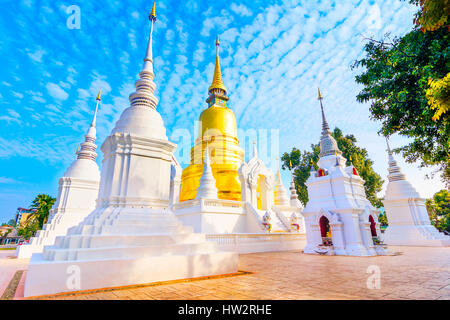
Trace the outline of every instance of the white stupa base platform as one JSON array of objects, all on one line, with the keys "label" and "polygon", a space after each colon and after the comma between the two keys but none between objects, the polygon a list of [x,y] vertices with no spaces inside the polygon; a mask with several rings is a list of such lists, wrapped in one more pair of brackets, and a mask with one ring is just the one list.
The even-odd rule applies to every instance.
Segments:
[{"label": "white stupa base platform", "polygon": [[450,246],[450,236],[447,236],[439,232],[436,228],[431,225],[412,225],[414,226],[409,225],[405,226],[388,226],[383,235],[383,242],[389,245],[408,246]]},{"label": "white stupa base platform", "polygon": [[363,246],[351,248],[341,249],[343,248],[337,248],[333,246],[329,246],[325,247],[320,246],[306,245],[304,251],[305,254],[328,255],[356,256],[366,257],[369,256],[387,255],[391,255],[393,254],[391,250],[380,245],[373,246],[367,249]]},{"label": "white stupa base platform", "polygon": [[101,207],[95,210],[80,224],[69,229],[67,235],[57,237],[53,246],[45,246],[42,254],[33,254],[30,261],[25,284],[24,297],[129,285],[213,275],[234,273],[238,271],[238,257],[236,253],[219,251],[214,243],[206,241],[204,234],[193,233],[192,228],[184,226],[166,209]]},{"label": "white stupa base platform", "polygon": [[[238,255],[230,252],[217,252],[204,254],[186,255],[149,256],[136,259],[119,259],[88,261],[54,261],[50,263],[43,259],[43,254],[34,254],[31,258],[27,273],[24,291],[24,297],[53,294],[57,293],[140,284],[162,281],[235,273],[238,267]],[[79,286],[75,285],[74,277],[77,271],[73,270],[79,270]]]},{"label": "white stupa base platform", "polygon": [[303,250],[306,244],[306,235],[303,233],[231,233],[227,234],[206,234],[206,240],[216,243],[218,248],[222,250],[235,252],[240,254],[249,253],[266,252],[289,251],[299,251]]}]

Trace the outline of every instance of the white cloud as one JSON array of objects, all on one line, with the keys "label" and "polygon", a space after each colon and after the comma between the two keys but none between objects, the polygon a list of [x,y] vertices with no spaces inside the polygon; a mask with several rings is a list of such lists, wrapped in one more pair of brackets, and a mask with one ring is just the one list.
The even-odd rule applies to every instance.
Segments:
[{"label": "white cloud", "polygon": [[63,90],[59,85],[52,83],[48,83],[46,86],[46,88],[48,92],[49,95],[56,99],[61,100],[67,100],[68,96],[69,96],[68,93]]},{"label": "white cloud", "polygon": [[252,12],[249,8],[242,4],[237,5],[236,3],[232,3],[230,9],[237,14],[241,16],[247,17],[252,16],[253,13]]},{"label": "white cloud", "polygon": [[221,10],[220,14],[217,15],[213,17],[209,17],[204,20],[201,32],[199,33],[203,36],[209,36],[212,30],[216,33],[221,32],[221,31],[226,29],[233,20],[233,17],[225,10]]},{"label": "white cloud", "polygon": [[42,58],[46,53],[46,51],[42,49],[38,49],[33,53],[28,53],[28,56],[34,61],[40,63],[42,62]]}]

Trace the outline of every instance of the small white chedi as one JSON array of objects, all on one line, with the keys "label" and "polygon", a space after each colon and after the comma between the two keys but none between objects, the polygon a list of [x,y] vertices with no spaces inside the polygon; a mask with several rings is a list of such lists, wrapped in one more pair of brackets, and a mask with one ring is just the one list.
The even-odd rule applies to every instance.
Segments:
[{"label": "small white chedi", "polygon": [[346,160],[339,149],[336,141],[332,136],[324,114],[322,102],[323,98],[319,89],[318,93],[322,114],[322,135],[320,141],[320,151],[317,171],[312,170],[309,178],[306,182],[309,200],[302,213],[305,218],[307,244],[304,249],[304,253],[317,254],[363,256],[385,255],[391,252],[379,244],[380,229],[377,216],[378,212],[366,198],[364,187],[364,181],[358,174],[353,165],[346,166]]},{"label": "small white chedi", "polygon": [[387,244],[394,245],[427,246],[450,246],[450,237],[439,232],[435,227],[431,225],[428,213],[426,208],[425,201],[418,193],[401,171],[395,160],[388,144],[387,143],[389,164],[388,171],[389,173],[388,178],[389,182],[387,186],[383,202],[385,209],[388,222],[388,226],[384,234],[384,240]]},{"label": "small white chedi", "polygon": [[170,178],[176,176],[177,165],[172,155],[176,145],[168,140],[162,118],[156,110],[158,100],[153,93],[156,86],[153,80],[152,37],[153,23],[156,19],[154,5],[150,15],[151,31],[144,66],[135,85],[136,91],[129,96],[130,107],[125,109],[112,132],[101,147],[104,155],[97,206],[80,224],[68,230],[67,235],[56,238],[55,246],[45,246],[43,253],[32,255],[26,277],[24,293],[26,297],[51,293],[110,287],[237,272],[238,254],[219,251],[214,243],[207,242],[204,235],[193,233],[192,228],[183,226],[168,208],[174,196],[170,191]]},{"label": "small white chedi", "polygon": [[96,151],[97,147],[95,143],[96,137],[96,120],[98,107],[101,100],[101,96],[99,91],[96,107],[91,125],[85,137],[85,141],[81,145],[80,151],[77,151],[77,157],[69,167],[59,181],[59,187],[57,199],[51,212],[47,223],[43,227],[43,229],[37,232],[36,236],[30,239],[30,243],[18,246],[16,250],[16,256],[19,258],[30,258],[33,253],[42,252],[45,245],[53,245],[57,236],[65,235],[68,229],[78,224],[94,209],[99,190],[100,172],[96,160],[97,155]]}]

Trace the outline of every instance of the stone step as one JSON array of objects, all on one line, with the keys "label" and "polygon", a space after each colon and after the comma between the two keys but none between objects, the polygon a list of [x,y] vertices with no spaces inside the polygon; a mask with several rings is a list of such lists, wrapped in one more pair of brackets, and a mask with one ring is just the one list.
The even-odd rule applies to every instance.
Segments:
[{"label": "stone step", "polygon": [[107,248],[89,248],[67,249],[63,249],[52,247],[47,247],[44,251],[44,259],[48,260],[59,261],[75,260],[79,261],[94,260],[117,259],[124,259],[141,258],[156,256],[160,256],[189,255],[207,253],[211,253],[216,251],[216,244],[209,242],[202,242],[200,243],[190,243],[172,244],[141,246],[130,246]]},{"label": "stone step", "polygon": [[119,247],[128,246],[141,246],[176,243],[189,243],[206,241],[204,234],[199,234],[188,232],[184,232],[180,233],[162,233],[142,234],[138,235],[134,234],[106,235],[76,235],[65,237],[58,237],[55,243],[55,247],[63,249],[90,248],[105,248],[117,246]]}]

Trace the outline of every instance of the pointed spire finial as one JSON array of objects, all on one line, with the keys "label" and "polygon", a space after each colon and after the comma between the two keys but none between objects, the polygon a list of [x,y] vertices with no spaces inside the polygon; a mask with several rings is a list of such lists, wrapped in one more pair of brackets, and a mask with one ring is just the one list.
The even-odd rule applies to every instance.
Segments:
[{"label": "pointed spire finial", "polygon": [[224,95],[226,95],[226,88],[223,83],[221,72],[219,54],[219,38],[217,34],[216,43],[216,60],[215,65],[214,74],[211,86],[209,88],[209,93],[211,94],[215,92],[220,93]]},{"label": "pointed spire finial", "polygon": [[79,147],[77,146],[76,153],[78,156],[79,148]]},{"label": "pointed spire finial", "polygon": [[[101,101],[101,89],[100,89],[98,94],[96,100],[97,101],[95,110],[93,118],[91,125],[91,128],[96,126],[96,118],[99,104]],[[94,136],[97,133],[93,133]]]},{"label": "pointed spire finial", "polygon": [[385,137],[386,141],[388,154],[392,154],[392,152],[390,148],[388,137]]},{"label": "pointed spire finial", "polygon": [[153,22],[157,20],[155,8],[155,2],[154,0],[151,12],[149,16],[149,20],[153,21]]},{"label": "pointed spire finial", "polygon": [[153,2],[153,6],[150,16],[149,14],[150,26],[150,32],[146,51],[144,59],[144,64],[142,69],[139,75],[139,79],[135,83],[136,91],[129,95],[129,100],[132,107],[139,106],[148,107],[154,109],[156,109],[158,102],[158,98],[154,94],[155,89],[156,85],[153,81],[155,76],[153,70],[152,38],[154,23],[156,21],[155,4]]},{"label": "pointed spire finial", "polygon": [[290,159],[289,164],[290,171],[292,168],[292,162]]},{"label": "pointed spire finial", "polygon": [[330,132],[329,131],[329,127],[326,119],[322,102],[323,98],[322,94],[321,96],[320,88],[318,88],[318,100],[320,101],[320,105],[322,114],[322,134]]},{"label": "pointed spire finial", "polygon": [[87,159],[95,161],[97,156],[96,149],[97,147],[95,143],[96,137],[96,118],[98,110],[99,105],[101,101],[100,96],[100,92],[96,99],[96,106],[91,125],[87,132],[85,136],[85,141],[81,144],[81,148],[79,152],[77,147],[77,159]]}]

